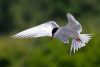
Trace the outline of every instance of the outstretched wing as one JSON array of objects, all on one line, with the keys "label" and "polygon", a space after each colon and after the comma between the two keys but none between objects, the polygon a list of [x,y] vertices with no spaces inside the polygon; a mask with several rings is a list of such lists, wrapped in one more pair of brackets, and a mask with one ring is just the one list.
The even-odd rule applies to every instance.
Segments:
[{"label": "outstretched wing", "polygon": [[23,31],[18,33],[19,34],[17,34],[11,37],[16,38],[33,38],[47,36],[52,36],[52,29],[56,27],[60,27],[53,21],[49,21],[45,23],[34,27]]},{"label": "outstretched wing", "polygon": [[81,32],[82,30],[82,28],[79,22],[69,13],[67,14],[68,22],[68,23],[66,27],[71,30],[74,31]]}]

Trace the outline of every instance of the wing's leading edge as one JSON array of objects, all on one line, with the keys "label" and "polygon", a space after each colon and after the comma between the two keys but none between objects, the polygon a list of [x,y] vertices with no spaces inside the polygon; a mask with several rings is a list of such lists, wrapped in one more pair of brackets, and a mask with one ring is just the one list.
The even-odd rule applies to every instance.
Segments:
[{"label": "wing's leading edge", "polygon": [[68,23],[66,27],[71,30],[74,31],[76,31],[81,32],[82,30],[81,24],[74,18],[75,17],[71,15],[73,14],[67,13]]},{"label": "wing's leading edge", "polygon": [[52,36],[52,32],[51,34],[53,28],[58,27],[60,27],[53,21],[49,21],[45,23],[31,28],[18,33],[18,34],[15,35],[11,37],[15,38],[33,38],[47,36]]}]

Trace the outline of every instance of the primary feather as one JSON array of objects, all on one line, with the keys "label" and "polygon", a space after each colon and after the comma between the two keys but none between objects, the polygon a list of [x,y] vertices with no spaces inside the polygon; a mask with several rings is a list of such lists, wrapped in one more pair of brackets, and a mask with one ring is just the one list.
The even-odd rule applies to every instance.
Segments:
[{"label": "primary feather", "polygon": [[67,15],[68,20],[68,24],[66,26],[67,28],[73,31],[76,31],[81,32],[82,30],[81,24],[73,17],[75,16],[72,16],[69,12]]},{"label": "primary feather", "polygon": [[81,24],[73,17],[75,16],[72,16],[69,12],[67,15],[68,21],[68,25],[67,23],[66,28],[72,31],[77,33],[79,35],[77,36],[81,41],[82,42],[77,41],[74,37],[72,40],[72,42],[70,50],[70,56],[73,49],[74,54],[76,50],[77,51],[79,51],[77,50],[85,46],[86,42],[87,44],[90,39],[91,39],[92,35],[90,34],[80,34],[80,33],[82,30]]},{"label": "primary feather", "polygon": [[[69,38],[72,38],[72,42],[70,50],[70,56],[73,50],[74,54],[76,50],[77,52],[78,50],[79,49],[85,46],[86,42],[87,44],[90,39],[91,39],[92,35],[90,34],[80,34],[80,33],[82,30],[81,24],[73,17],[75,16],[72,16],[69,12],[67,15],[68,20],[68,24],[67,25],[63,27],[59,27],[54,21],[49,21],[40,25],[33,27],[29,29],[23,31],[11,37],[16,38],[32,38],[41,37],[48,36],[52,36],[52,33],[55,28],[60,28],[58,29],[57,29],[55,33],[54,32],[54,37],[57,38],[64,43],[69,43]],[[78,37],[79,41],[77,39]]]},{"label": "primary feather", "polygon": [[58,27],[59,27],[54,21],[50,21],[45,23],[34,27],[23,31],[11,37],[18,38],[33,38],[47,36],[52,36],[52,32],[51,34],[53,28]]}]

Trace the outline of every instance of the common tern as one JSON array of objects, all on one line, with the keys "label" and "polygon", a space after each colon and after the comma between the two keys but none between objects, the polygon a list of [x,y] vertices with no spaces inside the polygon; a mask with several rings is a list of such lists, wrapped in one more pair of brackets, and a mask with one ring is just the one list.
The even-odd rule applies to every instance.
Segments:
[{"label": "common tern", "polygon": [[81,31],[82,33],[82,28],[80,23],[76,20],[72,14],[68,13],[67,12],[68,24],[63,27],[59,27],[56,23],[55,21],[49,21],[39,25],[23,31],[18,33],[17,34],[12,36],[14,38],[33,38],[40,37],[49,36],[52,38],[50,39],[57,38],[64,43],[69,43],[69,38],[72,38],[72,42],[70,50],[70,56],[73,50],[74,54],[76,50],[77,52],[78,50],[79,49],[85,46],[91,38],[93,36],[90,34],[80,34]]}]

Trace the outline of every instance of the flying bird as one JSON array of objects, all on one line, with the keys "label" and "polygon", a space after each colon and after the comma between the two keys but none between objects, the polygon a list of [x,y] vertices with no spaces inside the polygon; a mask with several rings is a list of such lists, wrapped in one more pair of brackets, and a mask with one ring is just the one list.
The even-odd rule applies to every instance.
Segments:
[{"label": "flying bird", "polygon": [[81,34],[82,30],[81,24],[76,20],[72,14],[68,13],[67,12],[68,24],[62,27],[59,27],[56,23],[55,21],[49,21],[39,25],[23,31],[18,33],[17,34],[12,36],[14,38],[35,38],[39,37],[50,36],[52,41],[53,38],[56,38],[63,42],[64,43],[69,43],[69,38],[72,38],[72,42],[70,50],[70,56],[73,50],[74,54],[76,50],[77,52],[78,50],[79,49],[85,46],[91,38],[93,36],[90,34]]}]

